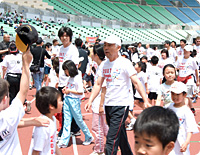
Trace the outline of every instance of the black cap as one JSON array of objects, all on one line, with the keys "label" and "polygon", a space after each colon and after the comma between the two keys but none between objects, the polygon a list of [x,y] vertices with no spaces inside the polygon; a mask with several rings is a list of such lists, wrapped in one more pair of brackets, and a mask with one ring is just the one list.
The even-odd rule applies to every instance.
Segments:
[{"label": "black cap", "polygon": [[168,40],[167,40],[163,43],[165,44],[169,44],[172,43]]},{"label": "black cap", "polygon": [[103,48],[103,46],[99,47],[95,49],[98,56],[102,61],[105,57],[105,54]]},{"label": "black cap", "polygon": [[44,41],[43,40],[41,37],[38,37],[38,41],[37,39],[36,44],[40,44]]},{"label": "black cap", "polygon": [[27,24],[23,25],[22,25],[16,29],[16,34],[17,32],[16,39],[16,45],[18,49],[22,52],[25,52],[28,48],[28,47],[34,43],[38,40],[38,33],[36,29],[32,26]]}]

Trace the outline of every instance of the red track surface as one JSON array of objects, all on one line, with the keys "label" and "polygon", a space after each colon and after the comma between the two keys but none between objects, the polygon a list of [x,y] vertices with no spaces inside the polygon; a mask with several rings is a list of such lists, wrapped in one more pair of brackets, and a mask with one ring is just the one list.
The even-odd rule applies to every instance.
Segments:
[{"label": "red track surface", "polygon": [[[32,131],[33,127],[26,127],[28,128],[24,128],[18,129],[19,137],[23,154],[26,155],[28,154],[32,133]],[[84,135],[81,131],[81,136],[77,136],[76,139],[77,150],[79,155],[88,155],[93,152],[94,141],[91,145],[87,146],[82,145],[82,143],[84,140]],[[190,145],[190,149],[191,155],[196,155],[200,150],[200,133],[193,135],[192,138]],[[88,98],[86,98],[86,101],[81,103],[81,108],[84,120],[91,132],[92,122],[92,115],[90,110],[90,113],[86,113],[84,109],[84,106],[87,101]],[[64,155],[72,155],[74,154],[73,143],[72,145],[72,140],[70,140],[69,147],[61,149],[61,151],[63,154]],[[25,117],[31,117],[38,116],[40,115],[35,106],[35,100],[32,104],[32,110],[29,112],[31,113],[25,114],[24,118]],[[198,99],[194,106],[196,110],[196,115],[195,117],[197,122],[200,122],[200,99]],[[129,131],[127,132],[128,136],[128,139],[132,149],[134,152],[134,136],[133,131]],[[28,91],[28,95],[27,99],[30,101],[35,97],[31,96],[34,95],[35,91],[35,89]],[[136,117],[141,111],[142,110],[138,107],[134,107],[135,115]],[[86,97],[90,96],[88,95],[90,94],[86,94]],[[121,154],[120,151],[118,153],[119,155]]]}]

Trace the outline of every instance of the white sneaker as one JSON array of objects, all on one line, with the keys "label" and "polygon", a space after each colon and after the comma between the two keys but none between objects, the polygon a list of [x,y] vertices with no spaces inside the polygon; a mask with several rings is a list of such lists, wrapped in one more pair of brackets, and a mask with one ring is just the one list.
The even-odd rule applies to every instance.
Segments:
[{"label": "white sneaker", "polygon": [[134,124],[130,123],[129,125],[128,123],[126,130],[128,131],[133,130],[133,128]]},{"label": "white sneaker", "polygon": [[90,137],[87,141],[86,139],[83,143],[83,145],[90,145],[91,143],[94,139],[93,135],[92,137]]},{"label": "white sneaker", "polygon": [[67,148],[67,145],[61,144],[57,143],[59,144],[57,144],[58,148]]}]

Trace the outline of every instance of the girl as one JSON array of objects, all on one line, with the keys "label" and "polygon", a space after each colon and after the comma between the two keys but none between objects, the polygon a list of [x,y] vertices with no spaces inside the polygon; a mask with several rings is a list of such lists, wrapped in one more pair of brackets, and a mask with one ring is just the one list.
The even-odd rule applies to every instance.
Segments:
[{"label": "girl", "polygon": [[71,126],[72,118],[73,117],[78,125],[81,129],[85,135],[85,140],[83,143],[83,145],[88,145],[92,142],[94,138],[90,132],[87,126],[83,120],[81,112],[81,108],[80,106],[81,102],[80,99],[82,98],[83,94],[83,88],[82,77],[81,73],[77,68],[73,61],[69,60],[68,60],[63,63],[62,68],[64,71],[66,75],[70,77],[66,86],[62,90],[65,95],[64,103],[63,107],[64,119],[63,132],[61,136],[61,138],[58,143],[58,147],[63,148],[67,147],[68,144],[70,139],[70,130]]},{"label": "girl", "polygon": [[[149,93],[149,91],[147,87],[147,76],[145,72],[146,72],[146,64],[140,61],[137,63],[136,62],[135,69],[137,72],[137,76],[141,82],[147,94]],[[136,91],[136,92],[134,96],[134,104],[135,104],[142,108],[143,109],[145,108],[143,103],[145,102],[142,100],[142,98],[137,90]]]},{"label": "girl", "polygon": [[[160,87],[160,91],[158,91],[157,101],[156,102],[156,106],[161,106],[161,98],[163,98],[163,106],[168,107],[170,103],[172,103],[173,102],[171,98],[171,92],[170,90],[171,86],[175,81],[176,75],[176,71],[175,67],[171,64],[168,64],[164,66],[163,71],[164,81],[165,81]],[[185,105],[189,105],[187,106],[192,107],[192,103],[190,99],[189,101],[188,98],[185,98]]]},{"label": "girl", "polygon": [[173,64],[173,61],[169,58],[169,54],[167,49],[163,49],[161,52],[161,59],[159,61],[158,65],[162,70],[163,68],[166,64]]}]

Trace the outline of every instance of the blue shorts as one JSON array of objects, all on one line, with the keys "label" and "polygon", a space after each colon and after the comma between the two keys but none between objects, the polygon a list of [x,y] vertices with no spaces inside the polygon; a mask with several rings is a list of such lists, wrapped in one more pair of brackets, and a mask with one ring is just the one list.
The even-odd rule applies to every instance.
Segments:
[{"label": "blue shorts", "polygon": [[51,67],[45,66],[44,69],[44,74],[49,74],[51,69]]}]

